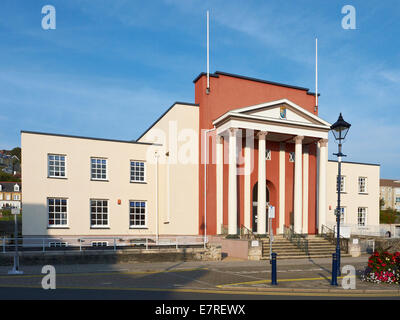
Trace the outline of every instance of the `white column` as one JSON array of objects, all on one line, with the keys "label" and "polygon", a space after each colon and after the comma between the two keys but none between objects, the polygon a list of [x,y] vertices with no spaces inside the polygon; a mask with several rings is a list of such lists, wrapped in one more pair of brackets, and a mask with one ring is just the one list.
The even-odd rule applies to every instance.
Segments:
[{"label": "white column", "polygon": [[216,137],[216,186],[217,216],[217,220],[216,224],[217,230],[217,234],[222,234],[223,214],[223,140],[222,136],[218,135]]},{"label": "white column", "polygon": [[266,145],[265,138],[268,132],[259,132],[258,137],[258,194],[257,221],[257,234],[266,234],[266,156]]},{"label": "white column", "polygon": [[294,190],[294,230],[297,234],[302,232],[301,228],[302,222],[302,144],[303,136],[297,136],[294,138],[295,142],[295,155]]},{"label": "white column", "polygon": [[236,159],[237,147],[236,145],[237,141],[236,136],[237,128],[229,128],[229,169],[228,192],[228,234],[237,234],[237,168],[236,163],[237,163]]},{"label": "white column", "polygon": [[318,232],[321,233],[321,226],[326,224],[326,194],[327,182],[326,178],[327,172],[327,147],[328,139],[322,139],[319,141],[318,156],[319,154],[318,165]]},{"label": "white column", "polygon": [[303,162],[303,212],[302,229],[302,233],[307,234],[308,234],[308,205],[309,187],[308,189],[309,183],[309,145],[305,146],[304,145]]},{"label": "white column", "polygon": [[279,229],[278,233],[283,234],[284,230],[285,216],[285,168],[286,164],[285,159],[285,143],[280,143],[279,160]]},{"label": "white column", "polygon": [[251,155],[254,148],[254,130],[246,130],[246,143],[244,153],[244,162],[245,160],[244,167],[244,226],[250,230],[251,213],[251,209],[252,208],[251,201],[251,192],[250,177],[253,167],[253,163]]}]

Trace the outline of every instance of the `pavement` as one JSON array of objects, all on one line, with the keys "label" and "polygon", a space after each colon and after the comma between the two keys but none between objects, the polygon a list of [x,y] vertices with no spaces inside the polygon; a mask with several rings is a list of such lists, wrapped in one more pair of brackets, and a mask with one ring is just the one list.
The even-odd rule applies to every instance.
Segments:
[{"label": "pavement", "polygon": [[[56,275],[56,290],[43,290],[42,281],[46,274],[42,274],[42,266],[21,266],[24,275],[8,275],[9,267],[0,266],[0,299],[79,299],[177,299],[181,300],[188,299],[327,299],[400,299],[400,285],[376,284],[361,281],[359,275],[367,265],[368,255],[357,258],[342,258],[341,266],[355,267],[356,276],[345,274],[338,278],[338,286],[331,286],[331,258],[312,259],[277,260],[277,285],[271,285],[271,266],[269,261],[246,261],[235,259],[226,259],[222,261],[194,262],[176,262],[109,264],[61,265],[55,265]],[[345,289],[342,284],[354,284],[353,289]]]}]

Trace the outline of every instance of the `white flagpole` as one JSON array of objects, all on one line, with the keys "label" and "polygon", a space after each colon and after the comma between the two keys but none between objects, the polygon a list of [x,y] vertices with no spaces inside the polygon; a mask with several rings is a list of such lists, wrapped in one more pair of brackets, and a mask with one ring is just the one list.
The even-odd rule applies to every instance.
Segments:
[{"label": "white flagpole", "polygon": [[207,9],[207,93],[208,93],[210,88],[209,73],[209,12]]},{"label": "white flagpole", "polygon": [[315,83],[316,90],[315,88],[316,93],[315,91],[316,103],[316,107],[318,107],[318,40],[316,37],[316,71],[315,78],[316,84]]}]

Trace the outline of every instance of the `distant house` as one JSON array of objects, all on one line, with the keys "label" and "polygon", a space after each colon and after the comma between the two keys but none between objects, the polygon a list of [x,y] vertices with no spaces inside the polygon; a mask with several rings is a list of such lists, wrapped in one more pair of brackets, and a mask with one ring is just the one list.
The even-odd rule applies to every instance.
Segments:
[{"label": "distant house", "polygon": [[383,199],[383,204],[381,208],[382,210],[390,208],[400,211],[400,180],[382,179],[380,179],[380,198]]},{"label": "distant house", "polygon": [[21,171],[20,159],[15,155],[8,154],[8,151],[4,150],[0,150],[0,170],[6,173],[15,175]]},{"label": "distant house", "polygon": [[16,207],[21,208],[22,192],[22,187],[20,182],[0,182],[0,208]]}]

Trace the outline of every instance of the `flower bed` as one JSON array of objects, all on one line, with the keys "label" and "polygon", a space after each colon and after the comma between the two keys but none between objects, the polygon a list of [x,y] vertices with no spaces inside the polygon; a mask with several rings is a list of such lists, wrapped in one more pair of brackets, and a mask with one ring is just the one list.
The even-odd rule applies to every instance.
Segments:
[{"label": "flower bed", "polygon": [[361,278],[364,281],[379,283],[400,284],[400,251],[393,254],[386,252],[375,252],[370,257],[368,261],[368,266],[365,271]]}]

